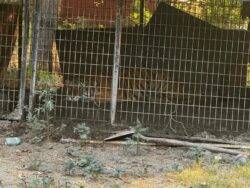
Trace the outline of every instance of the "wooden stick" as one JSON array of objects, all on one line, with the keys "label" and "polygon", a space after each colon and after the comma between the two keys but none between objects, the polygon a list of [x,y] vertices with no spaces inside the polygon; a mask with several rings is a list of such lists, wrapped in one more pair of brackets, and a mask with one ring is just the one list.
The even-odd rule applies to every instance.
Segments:
[{"label": "wooden stick", "polygon": [[233,155],[238,155],[240,154],[249,156],[249,154],[247,153],[236,151],[238,150],[226,149],[209,145],[203,144],[193,143],[185,141],[181,141],[173,139],[160,138],[156,138],[148,137],[142,135],[141,134],[140,139],[147,142],[154,143],[158,145],[159,144],[169,146],[173,146],[190,147],[198,147],[215,152],[225,153]]}]

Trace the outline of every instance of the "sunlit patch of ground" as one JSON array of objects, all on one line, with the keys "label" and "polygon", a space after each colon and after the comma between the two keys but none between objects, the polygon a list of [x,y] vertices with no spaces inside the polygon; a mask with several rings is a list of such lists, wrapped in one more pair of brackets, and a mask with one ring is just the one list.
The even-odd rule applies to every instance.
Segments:
[{"label": "sunlit patch of ground", "polygon": [[123,186],[125,187],[151,188],[160,187],[172,188],[173,187],[201,188],[205,187],[218,188],[246,188],[250,187],[250,165],[230,167],[221,168],[221,166],[216,166],[204,167],[200,165],[195,165],[180,172],[176,173],[169,173],[164,175],[160,175],[155,177],[150,177],[133,180],[130,185]]},{"label": "sunlit patch of ground", "polygon": [[182,184],[183,186],[188,187],[218,187],[216,188],[230,187],[234,188],[241,187],[250,187],[250,165],[231,167],[232,168],[226,167],[224,168],[216,166],[207,167],[203,167],[199,165],[196,165],[189,168],[188,168],[181,172],[174,175],[173,174],[173,178]]}]

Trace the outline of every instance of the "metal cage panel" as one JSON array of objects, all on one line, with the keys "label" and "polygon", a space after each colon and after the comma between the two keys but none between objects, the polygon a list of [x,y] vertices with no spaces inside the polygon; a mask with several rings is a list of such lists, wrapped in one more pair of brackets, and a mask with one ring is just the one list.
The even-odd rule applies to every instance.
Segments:
[{"label": "metal cage panel", "polygon": [[[45,104],[39,95],[44,91],[51,92],[48,99],[53,100],[54,104],[50,116],[58,118],[67,118],[105,122],[129,124],[138,120],[147,126],[178,132],[195,132],[205,130],[237,132],[249,130],[249,76],[250,40],[248,7],[247,2],[223,0],[189,0],[185,1],[175,0],[155,1],[131,0],[121,1],[63,0],[59,1],[43,0],[36,0],[35,6],[30,6],[34,13],[32,26],[31,65],[31,78],[27,75],[30,88],[30,107],[38,108]],[[13,42],[4,46],[14,46]],[[15,36],[13,30],[11,36]],[[1,31],[2,36],[6,35]]]}]

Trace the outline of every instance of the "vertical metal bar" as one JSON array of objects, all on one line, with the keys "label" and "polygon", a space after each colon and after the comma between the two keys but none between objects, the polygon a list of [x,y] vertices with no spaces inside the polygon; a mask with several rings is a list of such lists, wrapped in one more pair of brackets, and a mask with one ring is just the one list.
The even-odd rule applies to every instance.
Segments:
[{"label": "vertical metal bar", "polygon": [[36,0],[35,3],[35,7],[33,24],[32,37],[32,54],[31,58],[32,68],[32,77],[30,86],[29,105],[29,114],[32,114],[33,112],[34,104],[35,92],[37,67],[38,48],[38,43],[40,26],[41,16],[41,0]]},{"label": "vertical metal bar", "polygon": [[24,115],[25,97],[26,77],[26,68],[27,54],[29,31],[29,0],[23,0],[22,5],[22,18],[20,23],[22,28],[22,33],[18,32],[22,35],[21,42],[22,46],[21,47],[21,53],[20,55],[19,53],[19,58],[21,54],[21,59],[21,60],[19,68],[20,68],[20,79],[19,98],[19,107],[21,118],[23,121],[24,119]]},{"label": "vertical metal bar", "polygon": [[144,4],[145,4],[144,0],[140,0],[140,26],[143,27],[144,21]]},{"label": "vertical metal bar", "polygon": [[116,21],[115,40],[114,51],[113,68],[112,87],[111,107],[111,113],[110,111],[111,119],[111,124],[114,124],[115,120],[116,111],[117,99],[118,82],[119,78],[120,59],[121,38],[122,28],[122,8],[123,0],[115,0],[117,1],[116,16]]}]

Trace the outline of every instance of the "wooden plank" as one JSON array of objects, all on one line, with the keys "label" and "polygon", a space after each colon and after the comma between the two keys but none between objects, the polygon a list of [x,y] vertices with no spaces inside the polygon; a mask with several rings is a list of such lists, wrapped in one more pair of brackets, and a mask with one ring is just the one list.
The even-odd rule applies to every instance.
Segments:
[{"label": "wooden plank", "polygon": [[108,141],[120,139],[131,136],[134,134],[134,131],[126,130],[125,131],[121,131],[109,137],[104,139],[104,141]]}]

